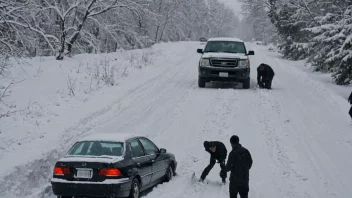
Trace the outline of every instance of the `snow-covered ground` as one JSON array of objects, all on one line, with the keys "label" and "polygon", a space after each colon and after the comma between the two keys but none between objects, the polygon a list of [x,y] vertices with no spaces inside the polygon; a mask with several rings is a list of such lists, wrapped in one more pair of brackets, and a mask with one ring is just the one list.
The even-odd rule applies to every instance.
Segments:
[{"label": "snow-covered ground", "polygon": [[[54,162],[64,154],[74,141],[86,134],[104,132],[121,133],[136,133],[146,135],[160,146],[175,154],[178,162],[177,176],[170,182],[158,186],[144,197],[149,198],[228,197],[228,184],[222,187],[214,182],[220,181],[218,164],[213,169],[208,177],[210,184],[201,184],[191,180],[191,175],[194,170],[198,176],[209,161],[209,155],[204,151],[203,140],[222,140],[230,150],[229,138],[234,134],[239,135],[241,144],[251,152],[254,161],[250,176],[250,197],[268,197],[347,198],[352,196],[350,185],[352,174],[352,127],[348,113],[349,105],[346,100],[352,88],[334,86],[326,75],[312,74],[302,63],[284,60],[275,52],[269,52],[265,46],[259,46],[249,43],[247,48],[255,50],[256,55],[251,57],[252,71],[252,88],[248,90],[226,84],[213,83],[203,90],[197,87],[197,64],[199,57],[195,50],[200,46],[197,42],[158,44],[151,49],[139,50],[103,55],[82,55],[60,62],[47,58],[43,60],[36,59],[29,61],[32,65],[19,68],[13,72],[13,76],[26,81],[13,85],[8,101],[16,101],[16,110],[22,110],[13,116],[0,120],[0,198],[22,197],[35,198],[52,198],[49,180]],[[256,78],[256,68],[262,61],[272,66],[276,74],[273,83],[273,90],[255,90]],[[114,68],[114,86],[104,84],[107,75],[103,76],[104,68]],[[69,91],[68,78],[77,81],[73,96]]]}]

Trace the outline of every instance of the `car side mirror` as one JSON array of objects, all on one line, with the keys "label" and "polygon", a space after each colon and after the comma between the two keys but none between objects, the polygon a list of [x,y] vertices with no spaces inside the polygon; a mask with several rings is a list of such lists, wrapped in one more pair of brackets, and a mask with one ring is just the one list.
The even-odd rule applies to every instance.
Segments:
[{"label": "car side mirror", "polygon": [[166,153],[166,149],[162,148],[161,147],[159,151],[162,155],[162,153]]},{"label": "car side mirror", "polygon": [[248,55],[255,55],[254,51],[250,51],[249,50]]},{"label": "car side mirror", "polygon": [[203,49],[197,49],[197,53],[203,54]]}]

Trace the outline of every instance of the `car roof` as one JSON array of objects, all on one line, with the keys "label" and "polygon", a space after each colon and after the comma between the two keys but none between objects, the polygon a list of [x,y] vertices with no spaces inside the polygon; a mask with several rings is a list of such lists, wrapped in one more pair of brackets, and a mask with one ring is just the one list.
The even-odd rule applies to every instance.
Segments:
[{"label": "car roof", "polygon": [[124,142],[129,139],[137,137],[144,137],[139,135],[128,133],[95,133],[90,135],[89,135],[82,138],[78,141],[103,141]]},{"label": "car roof", "polygon": [[213,37],[215,38],[211,38],[207,41],[233,41],[240,42],[244,42],[244,41],[238,38],[226,37]]}]

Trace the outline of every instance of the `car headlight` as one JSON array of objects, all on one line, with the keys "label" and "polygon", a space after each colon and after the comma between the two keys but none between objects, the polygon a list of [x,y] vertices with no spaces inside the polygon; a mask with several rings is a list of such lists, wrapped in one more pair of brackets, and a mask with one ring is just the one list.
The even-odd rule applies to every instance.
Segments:
[{"label": "car headlight", "polygon": [[249,67],[249,60],[248,59],[246,60],[240,60],[238,66],[241,67]]},{"label": "car headlight", "polygon": [[210,66],[210,62],[209,59],[201,59],[200,62],[200,66]]}]

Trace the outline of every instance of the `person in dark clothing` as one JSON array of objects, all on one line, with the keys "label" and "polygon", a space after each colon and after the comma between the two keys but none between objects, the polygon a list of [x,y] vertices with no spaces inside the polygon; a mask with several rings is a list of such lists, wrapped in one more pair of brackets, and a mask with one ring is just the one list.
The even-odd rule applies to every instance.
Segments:
[{"label": "person in dark clothing", "polygon": [[230,139],[231,147],[232,145],[232,150],[229,155],[227,163],[224,171],[228,172],[231,171],[230,177],[230,181],[229,190],[230,198],[236,198],[239,193],[241,198],[248,198],[249,186],[249,170],[251,169],[253,161],[250,152],[239,143],[239,136],[233,135]]},{"label": "person in dark clothing", "polygon": [[257,83],[261,89],[262,88],[271,89],[271,86],[273,78],[275,74],[273,70],[269,65],[262,63],[262,65],[261,63],[257,69]]},{"label": "person in dark clothing", "polygon": [[[225,167],[225,162],[227,155],[227,151],[226,147],[222,142],[216,141],[205,141],[203,144],[205,148],[206,151],[210,153],[210,161],[209,165],[205,168],[201,175],[200,182],[204,181],[204,180],[214,166],[216,162],[216,159],[220,166],[220,167],[222,171]],[[223,171],[220,172],[220,177],[222,178],[222,182],[225,183],[226,182],[227,172]]]},{"label": "person in dark clothing", "polygon": [[[352,105],[352,91],[349,97],[348,102]],[[352,120],[352,106],[351,107],[349,111],[349,114]]]}]

